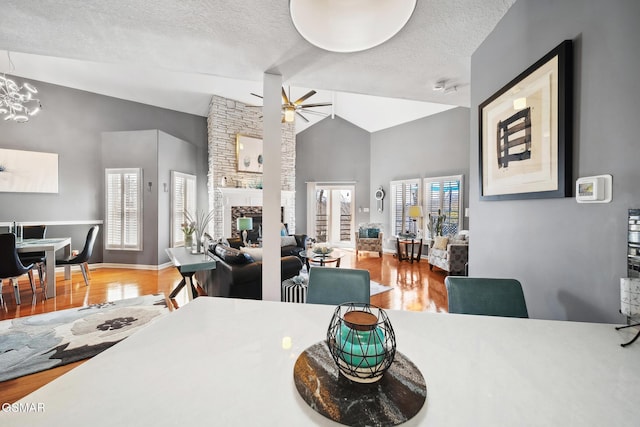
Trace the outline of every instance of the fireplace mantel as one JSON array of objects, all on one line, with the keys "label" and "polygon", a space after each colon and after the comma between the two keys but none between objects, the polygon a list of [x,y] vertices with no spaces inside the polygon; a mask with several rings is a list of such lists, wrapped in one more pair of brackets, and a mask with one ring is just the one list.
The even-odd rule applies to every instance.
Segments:
[{"label": "fireplace mantel", "polygon": [[[262,189],[248,188],[239,188],[219,187],[216,191],[221,195],[222,213],[222,225],[216,233],[221,232],[221,237],[230,237],[232,232],[231,208],[236,206],[240,207],[245,206],[263,206],[263,193]],[[295,234],[295,191],[281,191],[281,206],[283,209],[284,222],[288,224],[288,229],[291,234]]]}]

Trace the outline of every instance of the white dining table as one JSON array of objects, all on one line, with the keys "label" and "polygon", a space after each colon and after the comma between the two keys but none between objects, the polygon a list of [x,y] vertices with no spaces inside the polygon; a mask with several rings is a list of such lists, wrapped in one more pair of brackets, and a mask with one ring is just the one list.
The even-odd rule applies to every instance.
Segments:
[{"label": "white dining table", "polygon": [[[55,262],[56,258],[55,253],[62,248],[65,259],[71,255],[71,237],[63,237],[61,238],[31,239],[25,239],[16,243],[17,253],[40,252],[45,252],[46,262],[46,298],[55,298],[56,294],[56,279],[55,274],[56,264]],[[64,266],[64,277],[66,281],[71,278],[71,270],[69,265]]]},{"label": "white dining table", "polygon": [[[19,401],[29,412],[11,411],[0,414],[0,426],[114,426],[118,425],[135,426],[283,426],[338,425],[315,411],[300,397],[294,384],[293,370],[297,357],[309,347],[323,340],[334,309],[330,306],[201,297],[162,318]],[[388,315],[395,331],[398,351],[415,364],[424,377],[427,388],[426,404],[404,426],[637,426],[640,420],[640,345],[619,346],[634,335],[635,331],[615,331],[614,325],[602,324],[387,310]]]}]

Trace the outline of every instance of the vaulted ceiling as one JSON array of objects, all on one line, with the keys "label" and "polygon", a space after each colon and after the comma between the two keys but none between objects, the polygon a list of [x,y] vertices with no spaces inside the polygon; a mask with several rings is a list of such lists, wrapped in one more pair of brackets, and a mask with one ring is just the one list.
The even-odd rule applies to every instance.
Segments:
[{"label": "vaulted ceiling", "polygon": [[[379,46],[358,53],[332,53],[315,47],[302,38],[292,25],[287,1],[223,0],[176,1],[172,0],[63,0],[47,2],[26,2],[22,0],[0,0],[0,49],[11,52],[11,65],[5,52],[0,52],[0,71],[6,73],[205,116],[211,93],[258,106],[261,101],[249,93],[261,93],[264,72],[279,73],[295,99],[311,88],[319,91],[309,102],[334,102],[334,108],[318,109],[329,114],[334,113],[371,132],[429,115],[452,107],[469,105],[470,56],[516,0],[419,0],[410,21],[395,37]],[[435,83],[444,79],[457,90],[447,93],[432,90]],[[296,120],[297,132],[305,128],[303,120]],[[323,117],[308,115],[313,123]]]}]

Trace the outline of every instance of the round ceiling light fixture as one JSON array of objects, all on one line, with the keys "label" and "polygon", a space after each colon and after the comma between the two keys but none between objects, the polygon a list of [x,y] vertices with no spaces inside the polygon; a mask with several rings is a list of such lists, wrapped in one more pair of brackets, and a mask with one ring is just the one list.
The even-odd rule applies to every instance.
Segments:
[{"label": "round ceiling light fixture", "polygon": [[329,51],[345,53],[362,51],[380,45],[394,36],[406,25],[414,11],[417,0],[290,0],[290,12],[293,23],[300,35],[313,45]]}]

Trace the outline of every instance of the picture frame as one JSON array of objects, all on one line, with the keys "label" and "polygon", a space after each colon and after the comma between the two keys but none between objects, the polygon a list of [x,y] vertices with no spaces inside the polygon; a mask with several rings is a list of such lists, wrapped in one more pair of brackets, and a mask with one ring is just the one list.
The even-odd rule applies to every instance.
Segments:
[{"label": "picture frame", "polygon": [[479,105],[479,148],[480,200],[502,200],[571,197],[573,192],[572,167],[573,52],[571,40],[565,40],[551,51],[485,101]]},{"label": "picture frame", "polygon": [[52,193],[56,194],[59,192],[58,183],[58,173],[59,157],[57,153],[38,152],[0,148],[0,192],[31,193]]},{"label": "picture frame", "polygon": [[236,141],[237,172],[262,173],[263,171],[263,143],[262,139],[240,134],[236,134]]}]

